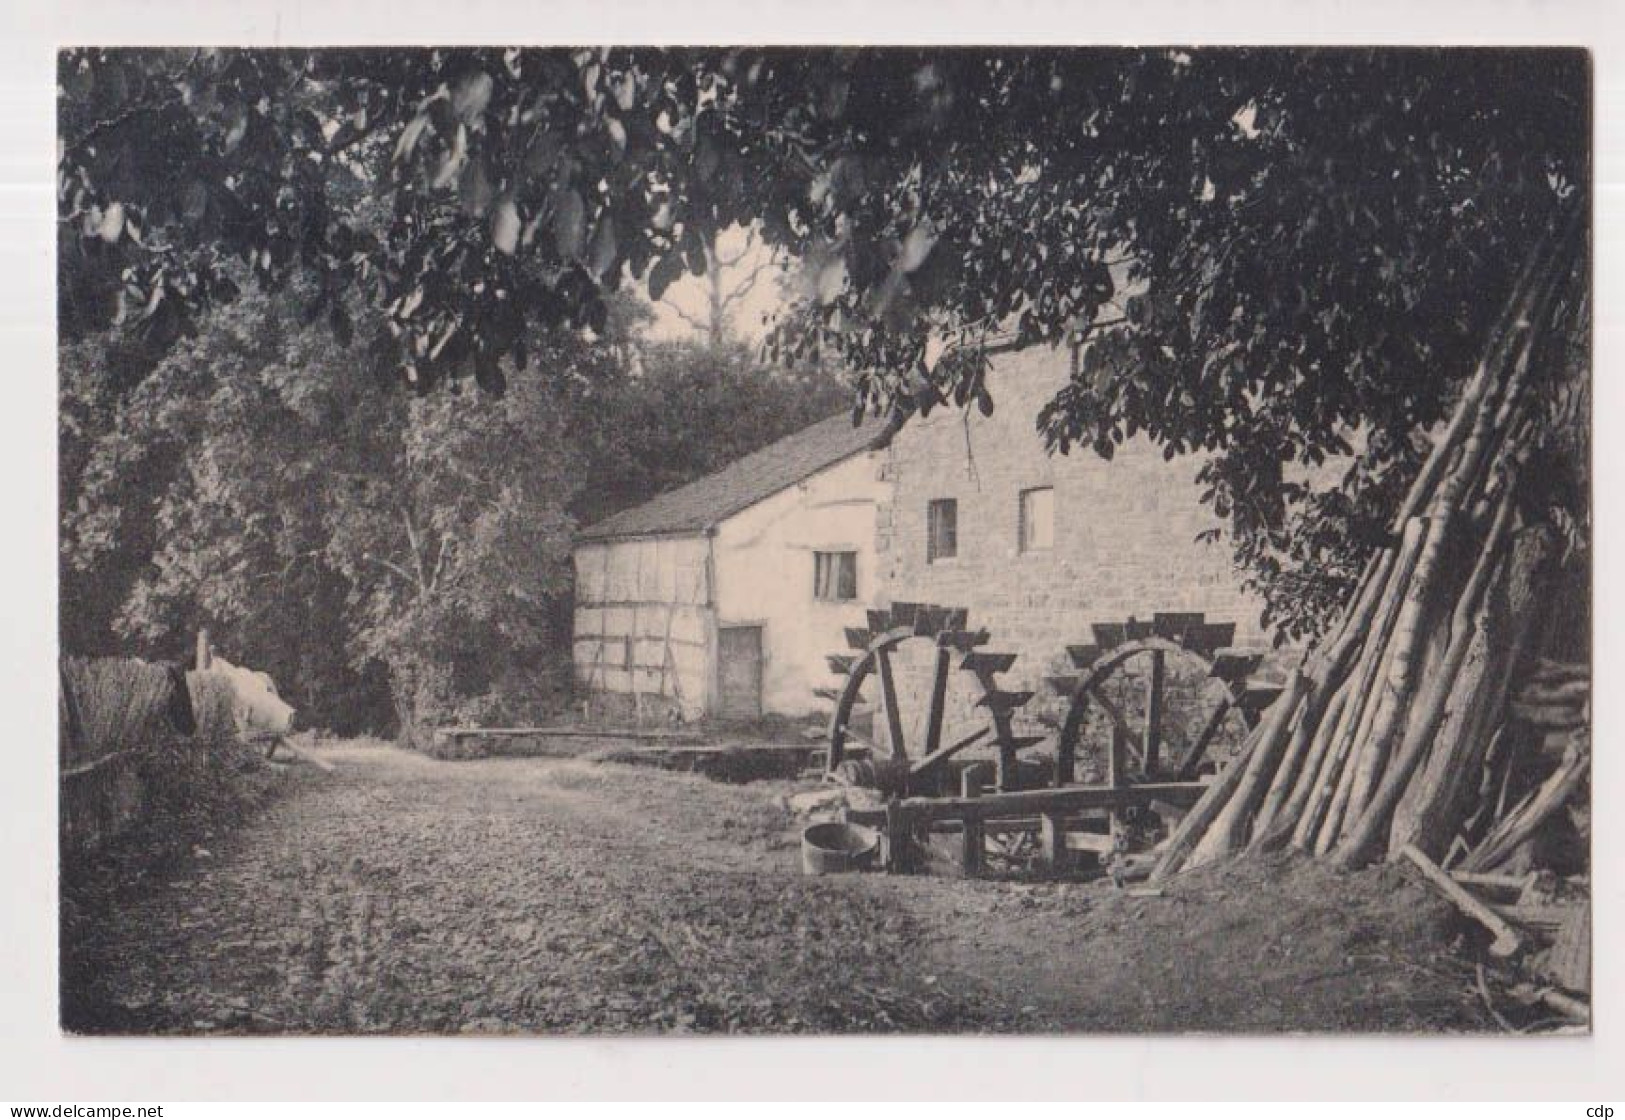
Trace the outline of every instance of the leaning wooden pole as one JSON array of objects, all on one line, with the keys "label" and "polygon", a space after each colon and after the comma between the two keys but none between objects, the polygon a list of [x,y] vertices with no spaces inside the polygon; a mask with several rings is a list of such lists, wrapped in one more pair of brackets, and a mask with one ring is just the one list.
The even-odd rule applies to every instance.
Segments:
[{"label": "leaning wooden pole", "polygon": [[1531,415],[1540,362],[1584,232],[1581,214],[1530,254],[1481,359],[1394,518],[1391,541],[1368,561],[1359,584],[1323,645],[1294,676],[1251,738],[1165,845],[1154,875],[1159,878],[1239,852],[1271,849],[1289,843],[1350,868],[1412,845],[1433,853],[1458,824],[1469,782],[1457,769],[1481,758],[1504,708],[1511,672],[1522,651],[1548,551],[1528,546],[1530,526],[1520,524],[1517,481],[1537,426]]}]

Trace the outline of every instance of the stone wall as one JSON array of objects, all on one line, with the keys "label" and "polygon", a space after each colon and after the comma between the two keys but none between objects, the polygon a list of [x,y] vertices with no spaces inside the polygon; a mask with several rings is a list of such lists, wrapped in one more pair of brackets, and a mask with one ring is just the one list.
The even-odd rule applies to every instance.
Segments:
[{"label": "stone wall", "polygon": [[[1183,456],[1170,462],[1146,439],[1130,440],[1108,463],[1086,448],[1061,457],[1047,454],[1034,422],[1041,407],[1068,376],[1065,352],[1036,351],[998,359],[989,383],[997,406],[992,417],[946,407],[910,421],[892,442],[885,469],[892,486],[890,503],[878,513],[877,536],[882,600],[927,602],[968,608],[972,627],[987,627],[993,636],[989,649],[1020,654],[1014,668],[1000,678],[1002,687],[1038,690],[1021,723],[1038,731],[1036,716],[1062,707],[1044,688],[1043,677],[1071,670],[1064,647],[1091,641],[1090,623],[1150,618],[1157,611],[1204,612],[1210,620],[1236,623],[1237,645],[1268,645],[1259,625],[1261,603],[1243,591],[1228,540],[1198,544],[1196,535],[1219,524],[1198,501],[1198,459]],[[1020,492],[1045,485],[1054,489],[1054,547],[1025,553],[1019,545]],[[957,501],[958,552],[953,559],[927,560],[927,506],[941,497]],[[1170,664],[1171,723],[1189,723],[1207,704],[1199,673]],[[974,723],[976,714],[952,711],[949,724]]]}]

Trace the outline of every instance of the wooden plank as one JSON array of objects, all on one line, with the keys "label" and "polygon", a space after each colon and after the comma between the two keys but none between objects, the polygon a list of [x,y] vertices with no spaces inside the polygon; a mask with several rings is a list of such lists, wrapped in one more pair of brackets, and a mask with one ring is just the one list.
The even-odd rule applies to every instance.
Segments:
[{"label": "wooden plank", "polygon": [[1212,657],[1217,650],[1233,644],[1236,628],[1235,622],[1228,623],[1206,623],[1188,631],[1182,644],[1188,649],[1207,657]]},{"label": "wooden plank", "polygon": [[1271,683],[1251,686],[1242,693],[1241,702],[1243,709],[1255,715],[1261,713],[1278,699],[1283,690],[1282,685]]},{"label": "wooden plank", "polygon": [[1069,831],[1065,833],[1064,842],[1068,851],[1089,851],[1101,856],[1107,856],[1116,850],[1116,840],[1108,833],[1081,831]]},{"label": "wooden plank", "polygon": [[857,660],[856,654],[830,654],[826,656],[826,661],[832,673],[842,676],[848,676]]},{"label": "wooden plank", "polygon": [[1019,655],[1013,653],[972,652],[964,655],[960,662],[960,669],[979,674],[986,672],[993,673],[1006,672],[1012,668]]},{"label": "wooden plank", "polygon": [[1572,992],[1591,992],[1591,902],[1583,902],[1568,909],[1568,917],[1558,930],[1547,965],[1553,979]]},{"label": "wooden plank", "polygon": [[1263,659],[1263,653],[1223,651],[1215,655],[1210,670],[1209,676],[1231,683],[1239,683],[1256,671]]},{"label": "wooden plank", "polygon": [[959,630],[944,630],[937,635],[938,645],[968,653],[977,646],[985,645],[990,639],[990,633],[985,629],[975,631]]},{"label": "wooden plank", "polygon": [[1091,631],[1095,641],[1095,645],[1102,651],[1109,650],[1125,642],[1125,628],[1123,623],[1096,623],[1091,625]]},{"label": "wooden plank", "polygon": [[866,651],[872,641],[873,632],[865,628],[845,627],[844,632],[849,648],[855,651]]},{"label": "wooden plank", "polygon": [[914,633],[918,636],[932,636],[946,629],[944,623],[948,612],[943,608],[931,605],[923,605],[917,610],[913,624]]},{"label": "wooden plank", "polygon": [[1090,668],[1103,652],[1101,647],[1097,644],[1085,644],[1081,645],[1069,645],[1065,648],[1074,667],[1081,670]]},{"label": "wooden plank", "polygon": [[923,604],[908,602],[894,602],[891,607],[890,618],[890,627],[913,629]]},{"label": "wooden plank", "polygon": [[985,707],[994,712],[1003,714],[1025,705],[1034,695],[1032,691],[1010,691],[995,689],[986,692],[977,702],[977,706]]},{"label": "wooden plank", "polygon": [[1181,641],[1187,632],[1205,624],[1205,614],[1198,612],[1154,612],[1152,620],[1153,633],[1157,636],[1177,642]]}]

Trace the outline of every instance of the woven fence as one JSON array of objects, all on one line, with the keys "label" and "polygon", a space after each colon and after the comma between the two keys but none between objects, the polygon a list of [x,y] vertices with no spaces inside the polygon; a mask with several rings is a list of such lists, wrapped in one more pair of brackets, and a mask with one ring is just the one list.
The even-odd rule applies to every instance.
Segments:
[{"label": "woven fence", "polygon": [[190,803],[215,799],[251,759],[236,741],[229,688],[207,674],[189,673],[184,677],[197,732],[185,734],[173,725],[171,715],[178,681],[169,668],[133,658],[67,658],[62,659],[59,702],[60,837],[65,858],[94,854],[140,825],[185,809]]}]

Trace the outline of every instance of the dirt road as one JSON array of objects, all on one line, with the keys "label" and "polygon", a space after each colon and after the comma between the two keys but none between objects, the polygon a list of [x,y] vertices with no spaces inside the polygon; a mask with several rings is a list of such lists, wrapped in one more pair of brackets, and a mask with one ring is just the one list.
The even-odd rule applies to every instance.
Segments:
[{"label": "dirt road", "polygon": [[157,882],[115,892],[84,936],[64,945],[64,1025],[88,1032],[452,1032],[1152,1030],[1483,1030],[1487,1022],[1467,991],[1467,968],[1443,949],[1440,910],[1391,872],[1338,881],[1300,864],[1272,864],[1235,874],[1188,876],[1161,898],[1130,898],[1097,884],[975,882],[877,876],[801,878],[794,833],[769,784],[729,786],[701,778],[571,760],[519,759],[443,762],[381,745],[325,748],[336,774],[303,773],[276,803]]}]

